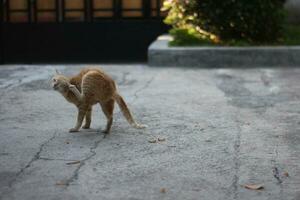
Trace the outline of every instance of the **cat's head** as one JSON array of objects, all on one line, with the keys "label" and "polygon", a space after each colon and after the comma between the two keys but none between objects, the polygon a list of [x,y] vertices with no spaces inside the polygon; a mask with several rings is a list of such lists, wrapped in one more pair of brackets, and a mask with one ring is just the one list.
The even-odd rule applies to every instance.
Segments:
[{"label": "cat's head", "polygon": [[58,91],[62,93],[63,93],[69,90],[69,79],[65,76],[61,74],[57,71],[56,70],[56,74],[52,77],[51,81],[51,85],[53,89]]}]

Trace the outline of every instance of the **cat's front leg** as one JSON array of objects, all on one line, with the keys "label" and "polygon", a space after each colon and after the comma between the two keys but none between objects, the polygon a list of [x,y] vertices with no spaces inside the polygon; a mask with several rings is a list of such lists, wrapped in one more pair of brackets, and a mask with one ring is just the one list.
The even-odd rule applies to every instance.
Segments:
[{"label": "cat's front leg", "polygon": [[79,101],[82,101],[83,100],[83,96],[80,92],[75,85],[70,84],[69,87],[70,91],[73,92],[73,93]]},{"label": "cat's front leg", "polygon": [[87,111],[87,107],[83,106],[84,107],[79,107],[78,109],[77,122],[75,127],[70,129],[69,132],[78,132],[82,124],[82,123]]}]

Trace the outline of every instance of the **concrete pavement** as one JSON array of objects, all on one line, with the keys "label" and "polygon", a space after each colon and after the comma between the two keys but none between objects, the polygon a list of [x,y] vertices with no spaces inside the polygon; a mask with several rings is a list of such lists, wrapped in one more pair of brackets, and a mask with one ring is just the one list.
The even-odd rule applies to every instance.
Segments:
[{"label": "concrete pavement", "polygon": [[[64,100],[62,96],[50,88],[49,82],[55,68],[69,75],[77,73],[83,65],[46,66],[4,65],[0,67],[0,199],[7,200],[54,200],[58,199],[87,200],[136,200],[140,199],[189,200],[268,200],[300,200],[300,194],[300,69],[294,68],[216,69],[174,68],[155,68],[140,64],[126,65],[100,65],[104,70],[114,78],[119,85],[119,90],[138,121],[149,126],[144,130],[133,129],[129,126],[117,107],[111,134],[104,138],[99,130],[105,128],[105,119],[99,107],[95,106],[92,122],[92,129],[68,134],[69,129],[75,124],[76,108]],[[244,184],[263,184],[264,189],[258,191],[245,189]],[[159,138],[166,141],[151,143]]]}]

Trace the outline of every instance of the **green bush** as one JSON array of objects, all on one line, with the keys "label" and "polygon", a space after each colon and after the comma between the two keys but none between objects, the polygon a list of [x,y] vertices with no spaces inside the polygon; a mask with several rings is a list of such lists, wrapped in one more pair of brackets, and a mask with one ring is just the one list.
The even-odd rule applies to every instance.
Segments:
[{"label": "green bush", "polygon": [[283,7],[284,1],[282,0],[166,0],[164,3],[163,9],[169,11],[165,21],[166,23],[171,25],[176,29],[188,29],[196,30],[201,38],[210,40],[216,43],[236,40],[239,41],[245,41],[252,44],[277,42],[282,35],[282,28],[284,23],[285,15]]},{"label": "green bush", "polygon": [[175,28],[170,30],[170,35],[172,35],[175,40],[170,41],[170,45],[173,46],[191,46],[208,45],[212,45],[212,44],[210,40],[205,38],[201,39],[199,39],[201,36],[195,30],[191,29],[179,29]]}]

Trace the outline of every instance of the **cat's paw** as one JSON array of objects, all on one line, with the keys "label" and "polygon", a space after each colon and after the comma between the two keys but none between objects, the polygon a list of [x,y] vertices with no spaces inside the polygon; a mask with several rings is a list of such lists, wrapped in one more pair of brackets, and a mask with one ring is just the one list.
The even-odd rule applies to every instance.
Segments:
[{"label": "cat's paw", "polygon": [[109,134],[110,132],[110,130],[102,130],[101,132],[105,134]]},{"label": "cat's paw", "polygon": [[89,125],[85,125],[81,128],[86,129],[90,129],[90,126]]},{"label": "cat's paw", "polygon": [[78,132],[79,130],[75,128],[71,128],[69,131],[70,133],[73,132]]},{"label": "cat's paw", "polygon": [[134,124],[133,127],[137,129],[144,129],[148,127],[147,125],[141,124]]},{"label": "cat's paw", "polygon": [[69,85],[69,89],[73,90],[71,89],[76,89],[76,86],[71,84]]}]

